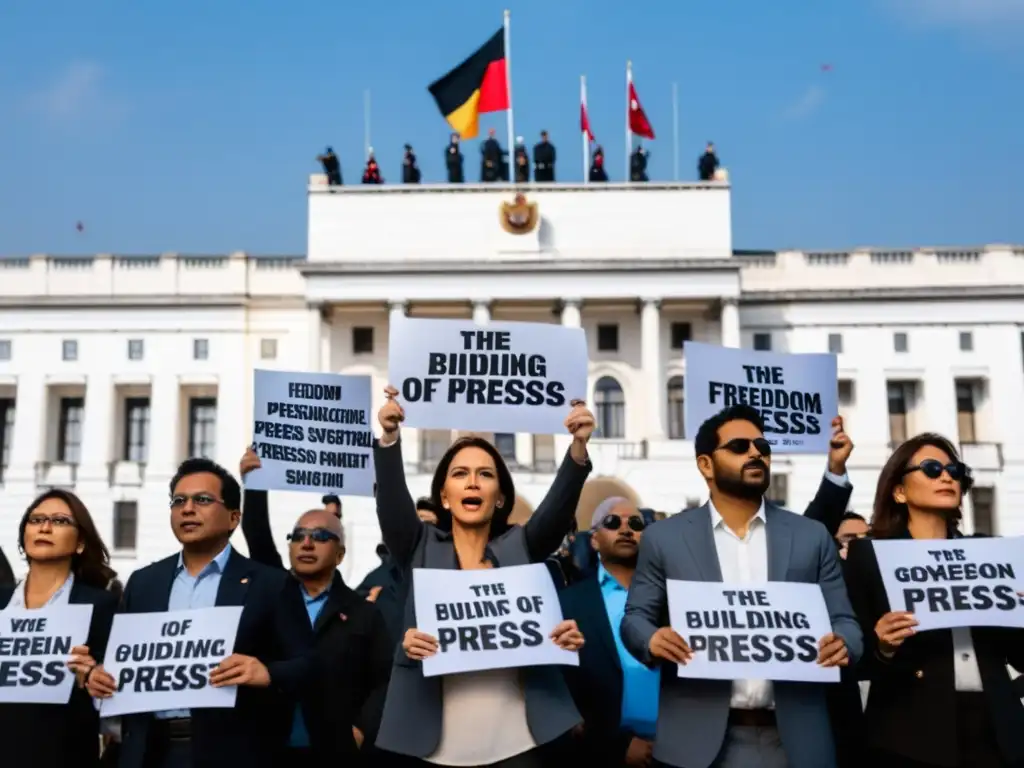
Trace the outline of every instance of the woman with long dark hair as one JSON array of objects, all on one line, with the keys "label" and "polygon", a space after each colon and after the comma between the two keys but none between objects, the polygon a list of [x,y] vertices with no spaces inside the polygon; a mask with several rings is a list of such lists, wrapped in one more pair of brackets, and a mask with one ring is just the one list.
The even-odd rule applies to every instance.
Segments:
[{"label": "woman with long dark hair", "polygon": [[871,524],[871,538],[851,541],[844,567],[849,595],[865,634],[864,677],[872,683],[865,711],[865,737],[875,753],[875,768],[924,768],[932,765],[953,768],[991,768],[1024,765],[1024,708],[1012,689],[1007,664],[1024,671],[1024,630],[982,627],[917,632],[914,614],[890,609],[871,539],[941,540],[960,537],[961,503],[973,484],[972,472],[961,460],[954,445],[944,437],[929,432],[907,441],[896,449],[879,475]]},{"label": "woman with long dark hair", "polygon": [[[458,439],[441,458],[431,483],[431,499],[439,517],[436,525],[421,522],[406,484],[398,430],[404,415],[394,388],[386,388],[387,399],[378,416],[384,434],[374,447],[378,517],[387,550],[405,573],[409,589],[405,610],[405,636],[395,660],[377,745],[381,749],[441,765],[523,768],[541,765],[541,750],[571,730],[581,719],[559,669],[551,666],[486,671],[426,678],[421,661],[437,652],[437,640],[417,630],[411,572],[413,568],[472,570],[540,563],[557,549],[572,522],[584,482],[591,469],[586,447],[594,428],[594,418],[581,401],[575,401],[565,424],[574,440],[549,491],[525,526],[510,525],[508,521],[516,496],[512,476],[497,449],[487,440],[473,436]],[[584,641],[574,621],[566,621],[556,627],[551,639],[564,649],[578,650]]]},{"label": "woman with long dark hair", "polygon": [[20,521],[18,544],[28,563],[28,575],[13,587],[0,589],[0,605],[5,609],[35,610],[73,604],[92,604],[93,610],[87,645],[75,648],[69,666],[79,679],[67,705],[19,704],[0,704],[0,741],[12,756],[11,764],[24,768],[93,768],[99,764],[99,717],[91,699],[81,684],[88,672],[78,657],[102,659],[118,601],[105,589],[115,574],[109,566],[109,555],[88,511],[79,498],[69,491],[54,489],[42,494],[31,503]]}]

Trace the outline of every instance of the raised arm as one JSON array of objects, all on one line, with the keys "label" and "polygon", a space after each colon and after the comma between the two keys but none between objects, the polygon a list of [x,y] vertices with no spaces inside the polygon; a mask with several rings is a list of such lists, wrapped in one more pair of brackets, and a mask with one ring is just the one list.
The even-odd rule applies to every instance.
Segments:
[{"label": "raised arm", "polygon": [[399,431],[400,425],[404,418],[404,412],[396,399],[398,391],[389,385],[385,390],[386,400],[379,412],[378,419],[382,428],[382,437],[374,443],[374,465],[377,487],[376,505],[378,520],[384,543],[394,562],[403,569],[409,565],[418,542],[424,531],[424,524],[419,518],[405,478]]},{"label": "raised arm", "polygon": [[554,482],[535,512],[523,527],[531,562],[541,562],[555,552],[570,529],[584,484],[592,468],[587,451],[587,445],[595,426],[594,417],[581,400],[573,400],[572,409],[564,424],[573,437],[573,442],[556,475]]},{"label": "raised arm", "polygon": [[837,416],[832,422],[832,431],[828,461],[828,467],[816,494],[806,509],[805,516],[822,523],[831,537],[835,537],[849,504],[852,488],[846,473],[846,464],[854,446],[849,437],[845,432],[842,417]]},{"label": "raised arm", "polygon": [[[269,518],[268,491],[246,489],[244,493],[241,526],[251,559],[269,567],[284,569],[284,564],[281,556],[274,543]],[[240,477],[244,480],[247,474],[261,466],[260,459],[253,447],[249,446],[240,462]]]}]

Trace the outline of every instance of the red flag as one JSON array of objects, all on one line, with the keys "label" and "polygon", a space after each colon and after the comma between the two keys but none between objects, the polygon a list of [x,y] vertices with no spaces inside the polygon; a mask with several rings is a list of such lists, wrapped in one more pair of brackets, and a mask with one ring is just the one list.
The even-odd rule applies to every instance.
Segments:
[{"label": "red flag", "polygon": [[642,107],[639,102],[633,82],[630,79],[628,93],[629,102],[628,106],[629,124],[630,131],[634,134],[648,139],[653,140],[655,136],[653,129]]},{"label": "red flag", "polygon": [[581,133],[585,134],[589,141],[594,141],[594,136],[590,126],[586,103],[585,101],[581,103],[581,112],[580,125]]}]

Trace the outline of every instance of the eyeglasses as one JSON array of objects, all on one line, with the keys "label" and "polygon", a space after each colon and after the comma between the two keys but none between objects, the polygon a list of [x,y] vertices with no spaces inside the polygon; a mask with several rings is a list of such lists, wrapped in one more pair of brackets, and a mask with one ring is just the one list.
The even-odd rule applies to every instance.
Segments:
[{"label": "eyeglasses", "polygon": [[[624,520],[617,515],[609,514],[601,522],[601,527],[610,531],[616,531],[620,529]],[[639,532],[644,531],[646,524],[642,517],[635,515],[630,515],[625,522],[632,531]]]},{"label": "eyeglasses", "polygon": [[772,451],[771,443],[763,437],[757,438],[735,438],[718,447],[716,450],[724,450],[737,455],[743,455],[749,453],[751,445],[763,456],[770,456]]},{"label": "eyeglasses", "polygon": [[908,467],[904,471],[904,476],[920,470],[927,478],[934,480],[939,479],[944,471],[955,482],[960,483],[962,492],[966,492],[973,486],[973,479],[970,468],[964,463],[960,461],[953,461],[945,465],[937,459],[925,459],[917,465]]},{"label": "eyeglasses", "polygon": [[26,524],[35,527],[41,527],[48,523],[54,528],[76,528],[77,524],[74,519],[66,516],[50,516],[39,514],[32,514],[27,519]]},{"label": "eyeglasses", "polygon": [[340,537],[335,533],[324,528],[305,528],[297,527],[292,532],[287,535],[287,540],[293,543],[302,543],[308,538],[317,543],[325,543],[331,541],[340,541]]},{"label": "eyeglasses", "polygon": [[224,504],[223,500],[217,498],[207,493],[199,493],[192,495],[176,495],[171,498],[169,506],[173,509],[178,509],[183,508],[190,500],[197,507],[205,508],[217,504]]}]

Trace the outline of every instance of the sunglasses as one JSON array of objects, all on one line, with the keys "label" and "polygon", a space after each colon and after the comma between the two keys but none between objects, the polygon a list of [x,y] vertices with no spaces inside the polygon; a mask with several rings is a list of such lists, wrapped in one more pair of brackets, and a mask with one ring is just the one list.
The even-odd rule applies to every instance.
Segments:
[{"label": "sunglasses", "polygon": [[286,536],[289,542],[296,543],[302,543],[308,538],[317,543],[326,543],[332,541],[340,541],[340,537],[335,533],[324,528],[316,528],[310,529],[298,527]]},{"label": "sunglasses", "polygon": [[54,528],[74,528],[78,526],[75,520],[66,516],[50,516],[39,514],[32,514],[27,519],[27,524],[36,527],[41,527],[48,523]]},{"label": "sunglasses", "polygon": [[757,438],[735,438],[718,447],[716,450],[724,450],[737,455],[743,455],[748,454],[752,445],[759,454],[766,457],[771,455],[772,449],[771,443],[763,437]]},{"label": "sunglasses", "polygon": [[955,461],[945,464],[935,459],[925,459],[917,465],[908,467],[904,470],[904,475],[919,471],[928,478],[934,480],[939,479],[944,471],[954,481],[961,485],[962,492],[967,492],[973,484],[973,479],[970,468],[961,461]]},{"label": "sunglasses", "polygon": [[[624,520],[617,515],[609,514],[601,522],[601,527],[610,531],[616,531],[620,529]],[[625,522],[632,531],[637,532],[641,532],[645,529],[646,524],[642,517],[631,514]]]}]

